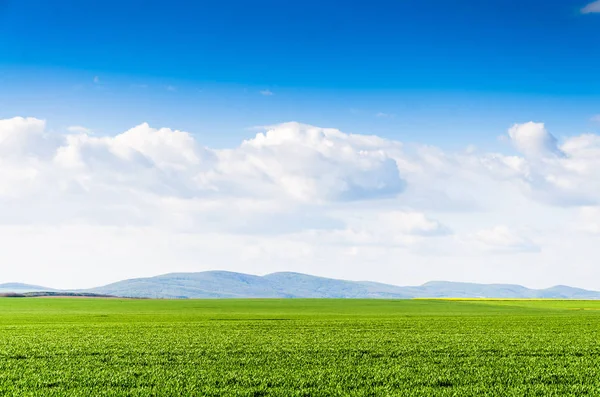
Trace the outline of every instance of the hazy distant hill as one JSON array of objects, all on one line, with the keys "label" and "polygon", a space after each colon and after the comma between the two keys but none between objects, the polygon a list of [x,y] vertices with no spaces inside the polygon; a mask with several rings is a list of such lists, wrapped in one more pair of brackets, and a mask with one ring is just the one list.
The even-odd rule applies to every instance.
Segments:
[{"label": "hazy distant hill", "polygon": [[11,293],[22,294],[34,292],[69,293],[84,293],[128,297],[163,298],[386,298],[394,299],[413,298],[440,298],[444,297],[467,298],[549,298],[572,299],[600,299],[600,292],[592,291],[565,286],[557,286],[542,290],[529,289],[520,285],[502,284],[482,284],[438,281],[429,282],[419,286],[398,286],[366,281],[350,281],[326,278],[291,272],[282,272],[259,276],[223,271],[209,271],[194,273],[175,273],[146,278],[130,279],[91,289],[65,291],[34,285],[15,283],[0,284],[0,294]]},{"label": "hazy distant hill", "polygon": [[283,296],[273,289],[271,283],[263,277],[238,273],[219,271],[209,271],[197,273],[174,273],[148,278],[131,279],[118,282],[101,287],[91,289],[86,291],[111,295],[134,297],[169,298],[230,298],[263,297],[267,298]]},{"label": "hazy distant hill", "polygon": [[321,298],[321,297],[332,298],[409,298],[412,296],[405,292],[403,287],[371,282],[356,282],[318,277],[299,273],[285,272],[280,272],[271,274],[261,277],[269,282],[271,287],[281,296],[290,297]]},{"label": "hazy distant hill", "polygon": [[0,285],[0,293],[14,292],[15,293],[37,292],[52,291],[57,291],[54,289],[36,285],[25,284],[21,283],[5,283]]},{"label": "hazy distant hill", "polygon": [[357,282],[325,278],[297,273],[283,272],[260,276],[222,271],[210,271],[197,273],[176,273],[147,278],[126,280],[85,291],[93,293],[131,297],[172,298],[406,298],[451,297],[463,298],[476,297],[501,298],[552,298],[575,299],[600,299],[600,292],[586,290],[564,286],[556,286],[548,289],[536,290],[517,285],[503,284],[481,284],[435,281],[412,287],[404,287],[372,282]]}]

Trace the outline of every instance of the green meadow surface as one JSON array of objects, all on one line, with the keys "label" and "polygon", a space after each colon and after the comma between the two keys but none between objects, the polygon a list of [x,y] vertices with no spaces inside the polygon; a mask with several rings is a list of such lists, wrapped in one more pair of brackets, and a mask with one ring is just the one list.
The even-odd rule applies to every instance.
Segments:
[{"label": "green meadow surface", "polygon": [[0,300],[0,395],[57,396],[148,396],[493,396],[600,396],[600,301],[478,300],[163,300],[5,298]]}]

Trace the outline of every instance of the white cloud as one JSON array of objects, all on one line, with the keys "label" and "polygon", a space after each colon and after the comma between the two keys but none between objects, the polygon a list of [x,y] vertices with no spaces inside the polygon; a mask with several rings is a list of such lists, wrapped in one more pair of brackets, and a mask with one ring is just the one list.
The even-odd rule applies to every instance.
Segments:
[{"label": "white cloud", "polygon": [[517,150],[527,156],[544,156],[550,154],[557,154],[561,153],[558,149],[556,140],[546,129],[543,123],[528,122],[523,124],[516,124],[508,131],[511,141]]},{"label": "white cloud", "polygon": [[395,212],[378,214],[379,219],[381,223],[385,222],[389,223],[393,230],[395,229],[405,234],[425,236],[443,235],[449,233],[449,229],[437,221],[428,218],[425,214],[418,212],[394,211]]},{"label": "white cloud", "polygon": [[[0,239],[7,248],[0,255],[0,262],[20,264],[3,270],[2,281],[17,280],[44,283],[45,279],[29,278],[38,273],[59,282],[65,271],[84,284],[163,272],[219,268],[256,273],[280,270],[302,271],[324,275],[411,284],[437,279],[495,282],[518,282],[541,286],[559,282],[599,288],[590,281],[600,277],[591,259],[597,244],[600,200],[600,136],[589,134],[567,137],[558,142],[541,124],[530,123],[512,126],[507,135],[520,154],[510,156],[473,150],[450,152],[426,145],[408,145],[375,136],[350,134],[331,128],[322,128],[293,122],[263,128],[253,137],[225,150],[205,147],[187,132],[141,124],[114,136],[94,136],[78,126],[63,132],[48,131],[45,121],[32,118],[0,119]],[[80,260],[91,252],[98,257],[90,263]],[[103,261],[115,262],[111,270],[102,270]]]},{"label": "white cloud", "polygon": [[587,233],[594,235],[600,235],[600,207],[582,207],[579,211],[579,215],[574,225],[576,231]]},{"label": "white cloud", "polygon": [[394,116],[393,114],[381,112],[379,112],[374,115],[378,118],[393,118]]},{"label": "white cloud", "polygon": [[260,94],[264,96],[273,96],[274,94],[271,90],[267,89],[259,91]]},{"label": "white cloud", "polygon": [[581,9],[581,13],[585,14],[594,13],[600,13],[600,0],[598,0],[588,4],[584,7]]},{"label": "white cloud", "polygon": [[367,246],[390,247],[412,247],[419,244],[424,240],[431,237],[440,237],[452,234],[451,230],[446,226],[420,212],[404,210],[381,210],[377,211],[369,210],[358,213],[338,213],[333,216],[339,219],[344,228],[327,228],[317,231],[311,230],[308,234],[312,239],[314,244],[329,244],[347,246]]},{"label": "white cloud", "polygon": [[12,119],[0,120],[0,159],[16,159],[23,160],[27,159],[46,158],[51,155],[56,145],[57,141],[47,134],[45,130],[45,121],[32,118],[27,118],[17,117]]},{"label": "white cloud", "polygon": [[541,249],[532,240],[505,226],[497,226],[492,228],[478,231],[472,236],[473,240],[481,244],[486,249],[498,252],[536,252]]},{"label": "white cloud", "polygon": [[340,201],[349,201],[394,196],[404,189],[405,184],[399,172],[396,161],[385,152],[394,147],[393,143],[376,137],[349,135],[334,129],[321,128],[295,123],[286,123],[272,128],[264,133],[258,133],[254,139],[244,141],[238,149],[219,152],[220,163],[216,171],[222,176],[227,176],[229,180],[241,179],[254,182],[248,188],[254,190],[262,187],[274,193],[282,193],[291,198],[307,202]]}]

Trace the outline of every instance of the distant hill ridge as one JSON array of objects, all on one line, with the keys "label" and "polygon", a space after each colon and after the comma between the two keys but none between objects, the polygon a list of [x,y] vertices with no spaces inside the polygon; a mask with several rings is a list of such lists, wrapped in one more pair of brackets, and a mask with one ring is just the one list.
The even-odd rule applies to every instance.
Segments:
[{"label": "distant hill ridge", "polygon": [[[340,298],[382,298],[397,299],[420,298],[543,298],[570,299],[600,299],[600,292],[560,285],[545,289],[530,289],[519,285],[505,284],[484,284],[438,281],[432,281],[419,286],[399,286],[367,281],[351,281],[319,277],[305,274],[289,272],[281,272],[260,276],[224,271],[207,271],[194,273],[172,273],[151,277],[126,280],[91,289],[63,291],[124,297],[157,298]],[[59,291],[54,289],[19,283],[0,284],[0,293],[13,292],[17,293],[51,291]]]},{"label": "distant hill ridge", "polygon": [[5,293],[9,292],[16,293],[25,293],[29,292],[48,291],[57,291],[54,289],[41,286],[21,283],[4,283],[0,285],[0,293]]}]

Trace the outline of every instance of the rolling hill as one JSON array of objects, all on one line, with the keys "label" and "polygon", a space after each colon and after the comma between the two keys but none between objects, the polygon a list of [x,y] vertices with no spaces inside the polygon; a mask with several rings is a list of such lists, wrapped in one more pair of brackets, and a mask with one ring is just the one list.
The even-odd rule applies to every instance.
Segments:
[{"label": "rolling hill", "polygon": [[15,293],[40,292],[44,292],[57,291],[54,289],[45,287],[37,285],[33,285],[21,283],[5,283],[0,285],[0,293],[6,293],[10,292]]},{"label": "rolling hill", "polygon": [[530,289],[519,285],[503,284],[482,284],[436,281],[426,283],[420,286],[404,287],[365,281],[350,281],[326,278],[291,272],[281,272],[260,276],[222,271],[208,271],[196,273],[175,273],[146,278],[126,280],[85,291],[93,293],[129,297],[170,298],[388,298],[392,299],[453,297],[458,298],[546,298],[569,299],[600,299],[600,292],[592,291],[564,286],[557,286],[546,289]]},{"label": "rolling hill", "polygon": [[367,281],[351,281],[319,277],[305,274],[289,272],[281,272],[260,276],[224,271],[206,271],[194,273],[174,273],[145,278],[130,279],[90,289],[74,290],[60,290],[34,285],[15,283],[0,284],[0,294],[25,294],[45,292],[54,295],[67,294],[81,294],[141,298],[187,299],[192,298],[358,298],[400,299],[421,298],[543,298],[566,299],[600,299],[600,292],[593,291],[561,285],[545,289],[530,289],[519,285],[507,284],[484,284],[438,281],[428,282],[419,286],[399,286]]}]

